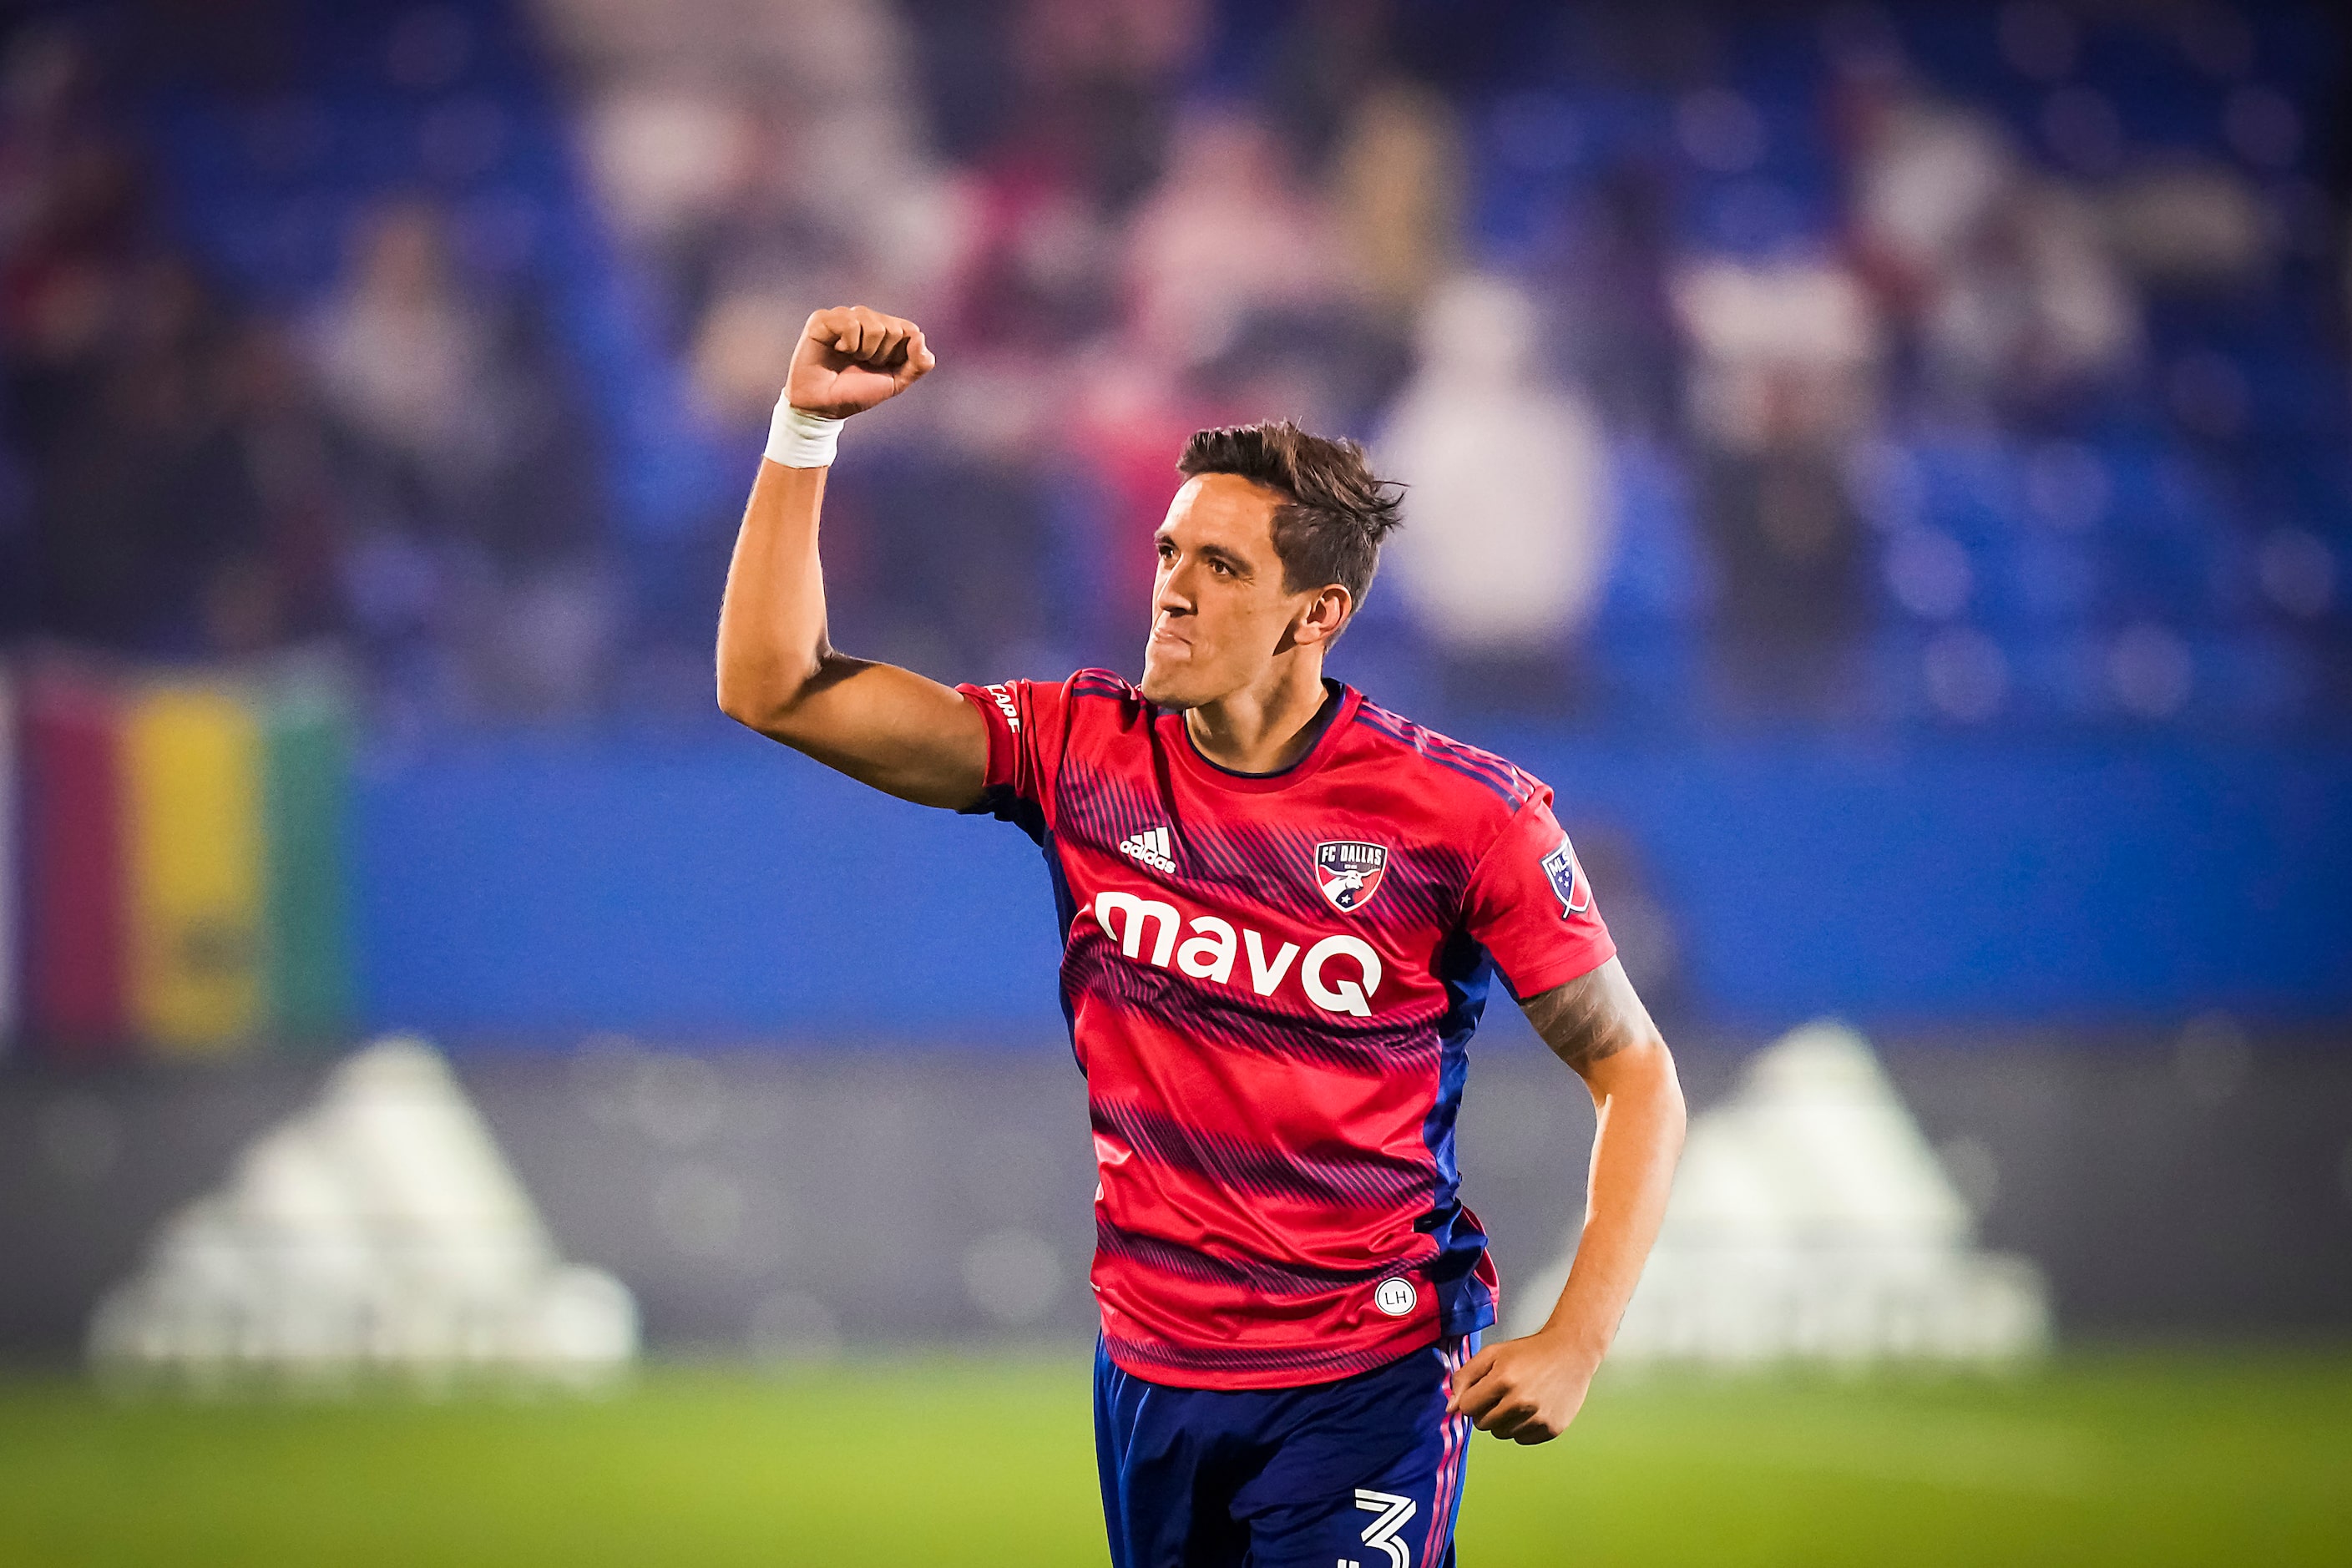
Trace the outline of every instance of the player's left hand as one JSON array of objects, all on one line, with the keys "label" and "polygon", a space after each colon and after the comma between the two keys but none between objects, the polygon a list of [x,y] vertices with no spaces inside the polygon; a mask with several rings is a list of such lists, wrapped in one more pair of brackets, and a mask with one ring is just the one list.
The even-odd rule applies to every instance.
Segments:
[{"label": "player's left hand", "polygon": [[1601,1357],[1561,1339],[1540,1333],[1488,1346],[1472,1358],[1452,1378],[1447,1414],[1468,1415],[1477,1428],[1527,1446],[1550,1441],[1565,1431],[1580,1409]]}]

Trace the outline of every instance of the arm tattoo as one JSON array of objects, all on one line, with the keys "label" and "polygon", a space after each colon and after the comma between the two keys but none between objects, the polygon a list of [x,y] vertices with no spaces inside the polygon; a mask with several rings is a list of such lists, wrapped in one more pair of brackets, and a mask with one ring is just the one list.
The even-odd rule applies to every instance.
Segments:
[{"label": "arm tattoo", "polygon": [[1565,1063],[1578,1071],[1612,1056],[1633,1042],[1610,984],[1610,965],[1580,978],[1539,994],[1522,1004],[1525,1014],[1548,1046]]}]

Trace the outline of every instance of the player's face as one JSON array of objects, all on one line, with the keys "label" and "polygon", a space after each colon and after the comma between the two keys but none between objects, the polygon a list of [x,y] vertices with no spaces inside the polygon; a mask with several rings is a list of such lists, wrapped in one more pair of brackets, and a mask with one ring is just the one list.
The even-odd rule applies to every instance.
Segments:
[{"label": "player's face", "polygon": [[1263,677],[1271,660],[1294,644],[1294,631],[1316,593],[1288,593],[1271,532],[1278,499],[1275,493],[1236,475],[1211,474],[1193,477],[1179,490],[1156,537],[1159,559],[1141,692],[1154,703],[1174,710],[1194,708],[1250,688]]}]

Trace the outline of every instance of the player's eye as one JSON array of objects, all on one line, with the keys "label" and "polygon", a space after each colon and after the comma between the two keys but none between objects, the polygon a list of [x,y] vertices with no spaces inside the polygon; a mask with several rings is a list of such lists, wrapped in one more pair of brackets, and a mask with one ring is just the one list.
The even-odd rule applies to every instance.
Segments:
[{"label": "player's eye", "polygon": [[1212,569],[1214,574],[1223,576],[1230,576],[1234,574],[1231,566],[1224,562],[1213,559],[1210,563]]}]

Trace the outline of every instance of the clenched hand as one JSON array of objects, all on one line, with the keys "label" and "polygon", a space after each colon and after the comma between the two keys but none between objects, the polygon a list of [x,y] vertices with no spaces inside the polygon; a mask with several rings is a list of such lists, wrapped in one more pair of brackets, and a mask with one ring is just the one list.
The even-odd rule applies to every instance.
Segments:
[{"label": "clenched hand", "polygon": [[862,306],[818,310],[808,318],[790,367],[785,390],[788,405],[805,413],[837,418],[862,412],[898,394],[934,368],[937,363],[919,327],[905,319],[885,315]]},{"label": "clenched hand", "polygon": [[1479,1352],[1453,1376],[1447,1414],[1468,1415],[1478,1428],[1527,1446],[1549,1441],[1564,1432],[1580,1410],[1601,1356],[1540,1333],[1492,1345]]}]

